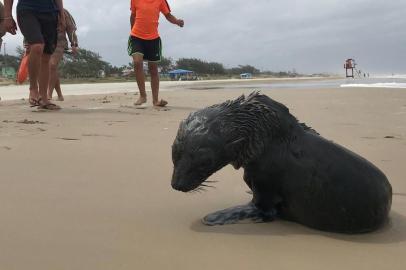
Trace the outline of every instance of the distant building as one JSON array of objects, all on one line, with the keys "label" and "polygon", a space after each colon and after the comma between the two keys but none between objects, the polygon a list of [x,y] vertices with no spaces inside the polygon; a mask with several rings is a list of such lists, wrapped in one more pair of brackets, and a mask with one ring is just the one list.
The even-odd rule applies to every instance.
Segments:
[{"label": "distant building", "polygon": [[14,79],[16,76],[16,70],[12,67],[2,67],[1,72],[1,76],[5,78]]},{"label": "distant building", "polygon": [[98,73],[98,78],[105,78],[106,76],[106,74],[104,70],[99,70]]},{"label": "distant building", "polygon": [[134,71],[133,69],[127,69],[129,68],[122,70],[121,74],[123,77],[127,77],[133,75]]},{"label": "distant building", "polygon": [[240,73],[240,78],[243,79],[252,79],[252,77],[253,77],[251,73],[242,73],[241,75]]}]

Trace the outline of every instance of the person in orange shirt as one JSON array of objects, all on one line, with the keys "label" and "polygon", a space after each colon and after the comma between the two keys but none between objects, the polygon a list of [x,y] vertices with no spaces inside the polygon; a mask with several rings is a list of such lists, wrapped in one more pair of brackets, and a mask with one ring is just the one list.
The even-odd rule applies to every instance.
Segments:
[{"label": "person in orange shirt", "polygon": [[134,105],[141,105],[147,102],[147,97],[145,89],[145,78],[143,68],[143,60],[148,61],[148,66],[151,79],[152,99],[153,105],[163,107],[167,105],[167,101],[158,98],[159,90],[159,80],[158,67],[157,63],[161,62],[162,52],[162,45],[158,30],[159,19],[160,13],[164,14],[167,20],[173,24],[183,27],[184,25],[184,21],[175,17],[171,14],[171,10],[166,0],[131,0],[131,32],[128,43],[128,54],[133,57],[135,73],[140,95]]}]

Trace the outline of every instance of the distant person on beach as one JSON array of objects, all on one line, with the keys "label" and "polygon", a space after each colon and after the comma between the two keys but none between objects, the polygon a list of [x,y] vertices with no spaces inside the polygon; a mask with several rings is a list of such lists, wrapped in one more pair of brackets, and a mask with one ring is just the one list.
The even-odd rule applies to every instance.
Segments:
[{"label": "distant person on beach", "polygon": [[63,57],[64,52],[68,50],[68,41],[66,37],[67,35],[69,40],[72,53],[75,55],[78,53],[78,39],[76,33],[77,27],[74,19],[70,13],[64,8],[65,24],[65,29],[58,28],[58,32],[57,43],[55,51],[52,55],[50,61],[50,75],[48,93],[48,99],[52,100],[53,89],[55,89],[57,93],[58,97],[58,101],[63,101],[64,99],[63,95],[61,90],[60,81],[58,70],[58,66]]},{"label": "distant person on beach", "polygon": [[134,105],[141,105],[147,102],[147,97],[145,87],[145,78],[143,68],[143,60],[148,61],[148,66],[151,79],[152,98],[153,105],[162,107],[166,106],[168,102],[158,97],[159,91],[159,80],[158,67],[157,63],[161,61],[162,46],[160,37],[158,31],[159,17],[160,13],[163,13],[167,20],[173,24],[183,27],[184,25],[184,21],[175,17],[171,14],[171,10],[166,0],[131,0],[131,15],[130,19],[131,23],[131,32],[128,44],[128,54],[133,57],[135,73],[140,95]]},{"label": "distant person on beach", "polygon": [[[65,29],[65,19],[63,9],[63,0],[19,0],[17,6],[17,14],[18,24],[23,35],[29,46],[29,61],[28,68],[30,76],[30,88],[29,103],[34,106],[39,106],[39,108],[46,110],[57,110],[61,108],[48,100],[49,68],[49,64],[51,56],[55,50],[57,41],[57,28]],[[17,26],[12,14],[12,9],[14,0],[4,0],[4,21],[5,30],[11,34],[15,35],[17,31]]]}]

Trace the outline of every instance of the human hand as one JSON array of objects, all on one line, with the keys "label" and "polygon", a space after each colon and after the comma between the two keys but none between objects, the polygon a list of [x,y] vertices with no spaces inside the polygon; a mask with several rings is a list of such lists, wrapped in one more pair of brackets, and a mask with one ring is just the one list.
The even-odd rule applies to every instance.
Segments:
[{"label": "human hand", "polygon": [[72,54],[76,56],[78,53],[79,48],[76,46],[72,46],[71,48]]},{"label": "human hand", "polygon": [[180,27],[183,27],[184,25],[184,21],[182,19],[178,19],[176,24]]},{"label": "human hand", "polygon": [[13,35],[16,35],[17,30],[17,26],[15,20],[11,16],[4,19],[4,28],[6,32],[8,32]]},{"label": "human hand", "polygon": [[30,52],[30,45],[26,43],[24,43],[25,53],[27,56]]}]

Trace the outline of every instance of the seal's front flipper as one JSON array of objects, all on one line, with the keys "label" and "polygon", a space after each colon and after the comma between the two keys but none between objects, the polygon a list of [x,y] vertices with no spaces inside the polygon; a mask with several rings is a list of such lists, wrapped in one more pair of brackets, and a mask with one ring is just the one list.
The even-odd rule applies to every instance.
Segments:
[{"label": "seal's front flipper", "polygon": [[272,209],[272,210],[268,212],[264,212],[258,209],[253,203],[248,203],[250,204],[230,208],[219,211],[213,213],[208,215],[202,219],[203,224],[210,226],[232,224],[243,223],[252,222],[257,223],[268,222],[273,221],[276,215],[276,210]]}]

